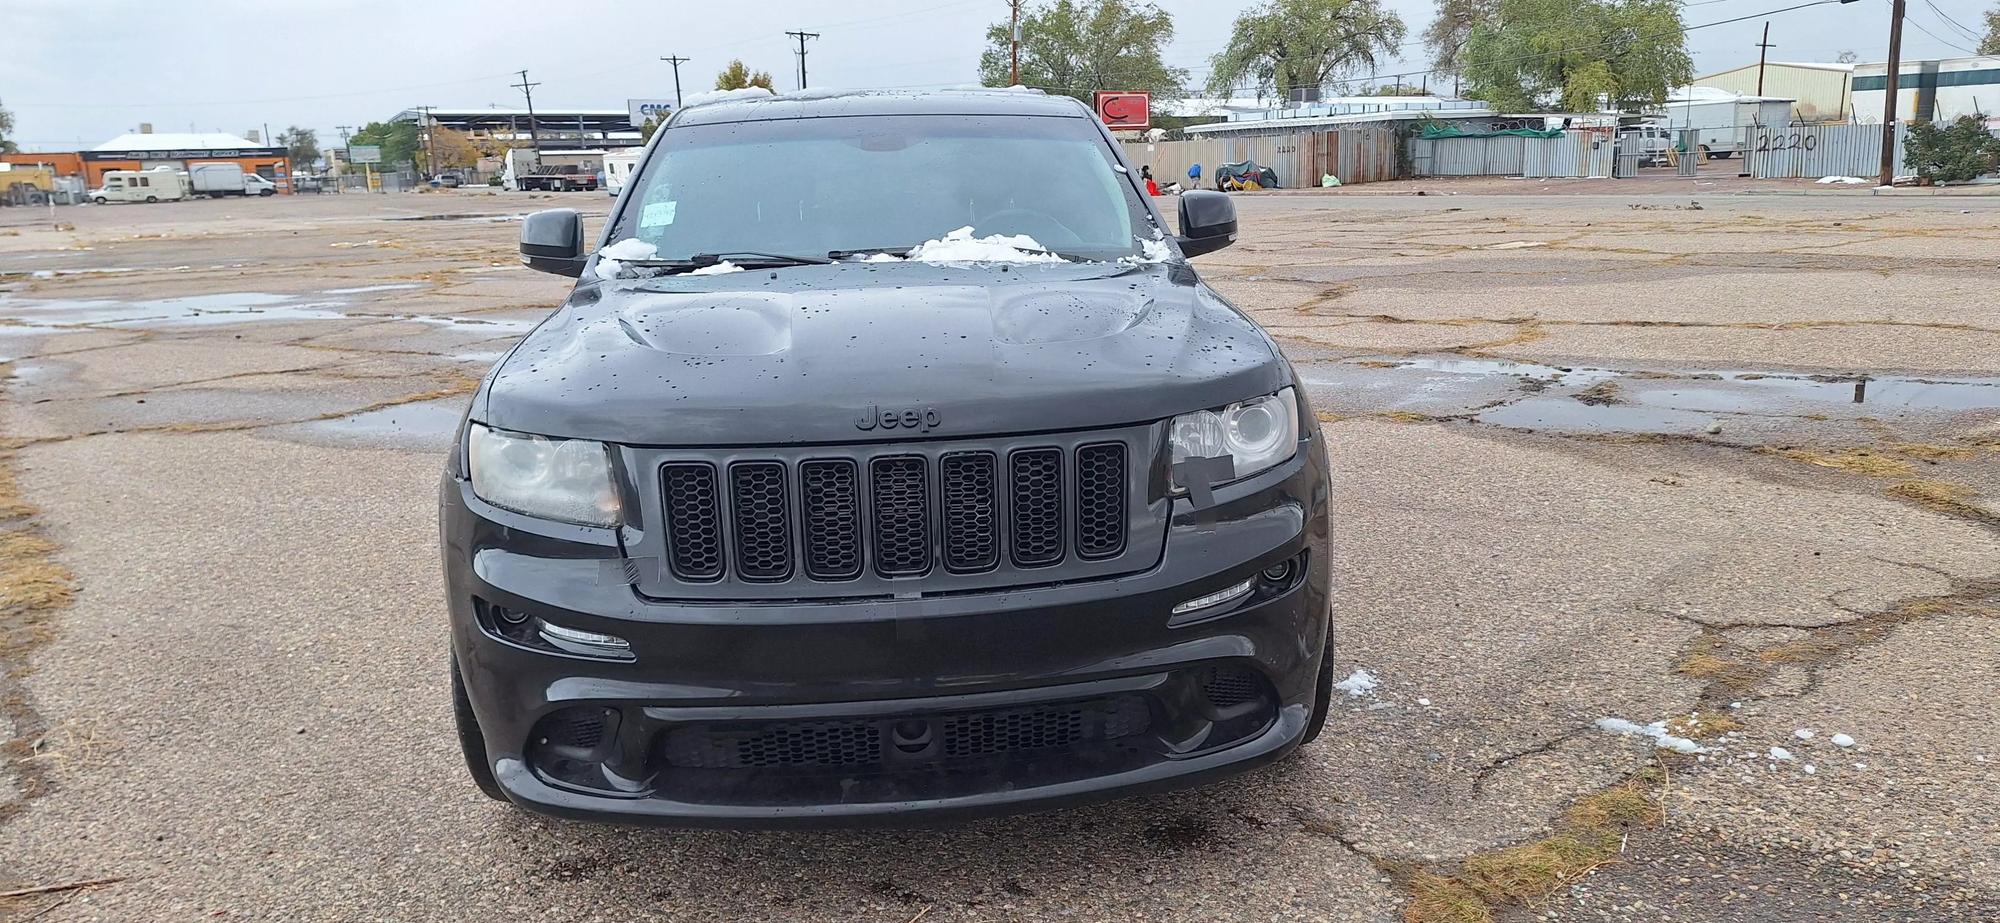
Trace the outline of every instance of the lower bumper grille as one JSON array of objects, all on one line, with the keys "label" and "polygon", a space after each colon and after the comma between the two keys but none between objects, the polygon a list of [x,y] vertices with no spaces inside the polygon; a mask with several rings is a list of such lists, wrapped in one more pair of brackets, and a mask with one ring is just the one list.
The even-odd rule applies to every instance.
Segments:
[{"label": "lower bumper grille", "polygon": [[923,717],[848,719],[692,726],[669,731],[662,752],[668,765],[690,769],[882,769],[897,766],[1064,749],[1144,735],[1152,719],[1144,698],[1118,695],[1102,699]]}]

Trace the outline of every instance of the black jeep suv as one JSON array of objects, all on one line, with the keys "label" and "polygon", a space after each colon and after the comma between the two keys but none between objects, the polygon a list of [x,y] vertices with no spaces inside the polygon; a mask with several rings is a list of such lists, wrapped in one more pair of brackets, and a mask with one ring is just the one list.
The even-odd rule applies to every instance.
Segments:
[{"label": "black jeep suv", "polygon": [[1172,236],[1109,132],[1076,100],[1017,91],[740,97],[684,108],[658,131],[591,253],[574,210],[540,211],[524,221],[520,250],[528,266],[583,279],[559,308],[496,365],[473,399],[441,485],[440,516],[458,729],[472,776],[487,794],[555,815],[688,825],[828,824],[1036,809],[1206,781],[1273,761],[1320,731],[1330,694],[1328,463],[1315,418],[1273,340],[1200,280],[1186,259],[1235,240],[1235,205],[1219,192],[1181,196]]}]

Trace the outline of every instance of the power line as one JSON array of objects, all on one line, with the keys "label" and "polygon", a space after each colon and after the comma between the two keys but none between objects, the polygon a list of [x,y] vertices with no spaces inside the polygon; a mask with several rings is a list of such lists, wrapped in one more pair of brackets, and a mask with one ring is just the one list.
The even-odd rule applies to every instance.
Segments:
[{"label": "power line", "polygon": [[1975,41],[1981,40],[1984,35],[1965,26],[1949,15],[1933,0],[1925,0],[1927,6],[1943,21]]}]

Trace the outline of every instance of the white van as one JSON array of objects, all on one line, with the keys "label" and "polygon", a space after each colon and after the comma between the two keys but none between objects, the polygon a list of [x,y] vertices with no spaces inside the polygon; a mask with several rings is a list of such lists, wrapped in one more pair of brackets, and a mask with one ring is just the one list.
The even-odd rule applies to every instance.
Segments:
[{"label": "white van", "polygon": [[629,150],[606,154],[603,160],[606,190],[610,196],[616,197],[630,180],[644,153],[643,148],[633,148]]},{"label": "white van", "polygon": [[186,175],[170,168],[158,168],[144,171],[114,170],[104,173],[104,186],[89,192],[89,199],[96,204],[106,204],[110,202],[144,202],[177,201],[187,198],[191,192],[190,183]]}]

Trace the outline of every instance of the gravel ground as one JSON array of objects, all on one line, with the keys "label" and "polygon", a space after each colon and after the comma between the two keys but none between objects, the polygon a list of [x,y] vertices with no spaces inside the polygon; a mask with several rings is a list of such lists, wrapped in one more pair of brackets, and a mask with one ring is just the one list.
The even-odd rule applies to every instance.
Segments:
[{"label": "gravel ground", "polygon": [[[1400,919],[1415,868],[1452,876],[1467,859],[1545,836],[1574,801],[1644,772],[1666,823],[1630,833],[1617,860],[1498,916],[1507,920],[2000,919],[2000,705],[2000,307],[1989,297],[2000,260],[2000,199],[1702,194],[1504,194],[1491,183],[1456,195],[1244,195],[1242,243],[1199,261],[1206,278],[1278,336],[1325,418],[1337,474],[1339,667],[1371,671],[1381,686],[1339,702],[1323,742],[1265,771],[1199,790],[939,829],[790,833],[671,832],[555,822],[484,800],[464,777],[446,707],[433,496],[443,447],[476,377],[567,289],[513,263],[514,215],[560,203],[601,221],[606,197],[445,193],[66,209],[60,231],[17,209],[0,212],[0,355],[11,360],[0,415],[22,501],[8,533],[46,537],[77,590],[68,604],[0,611],[0,735],[11,737],[0,782],[0,890],[115,877],[103,886],[0,901],[0,914],[49,920],[647,919],[1124,920]],[[1685,756],[1594,727],[1605,716],[1646,724],[1696,713],[1730,719]]]}]

